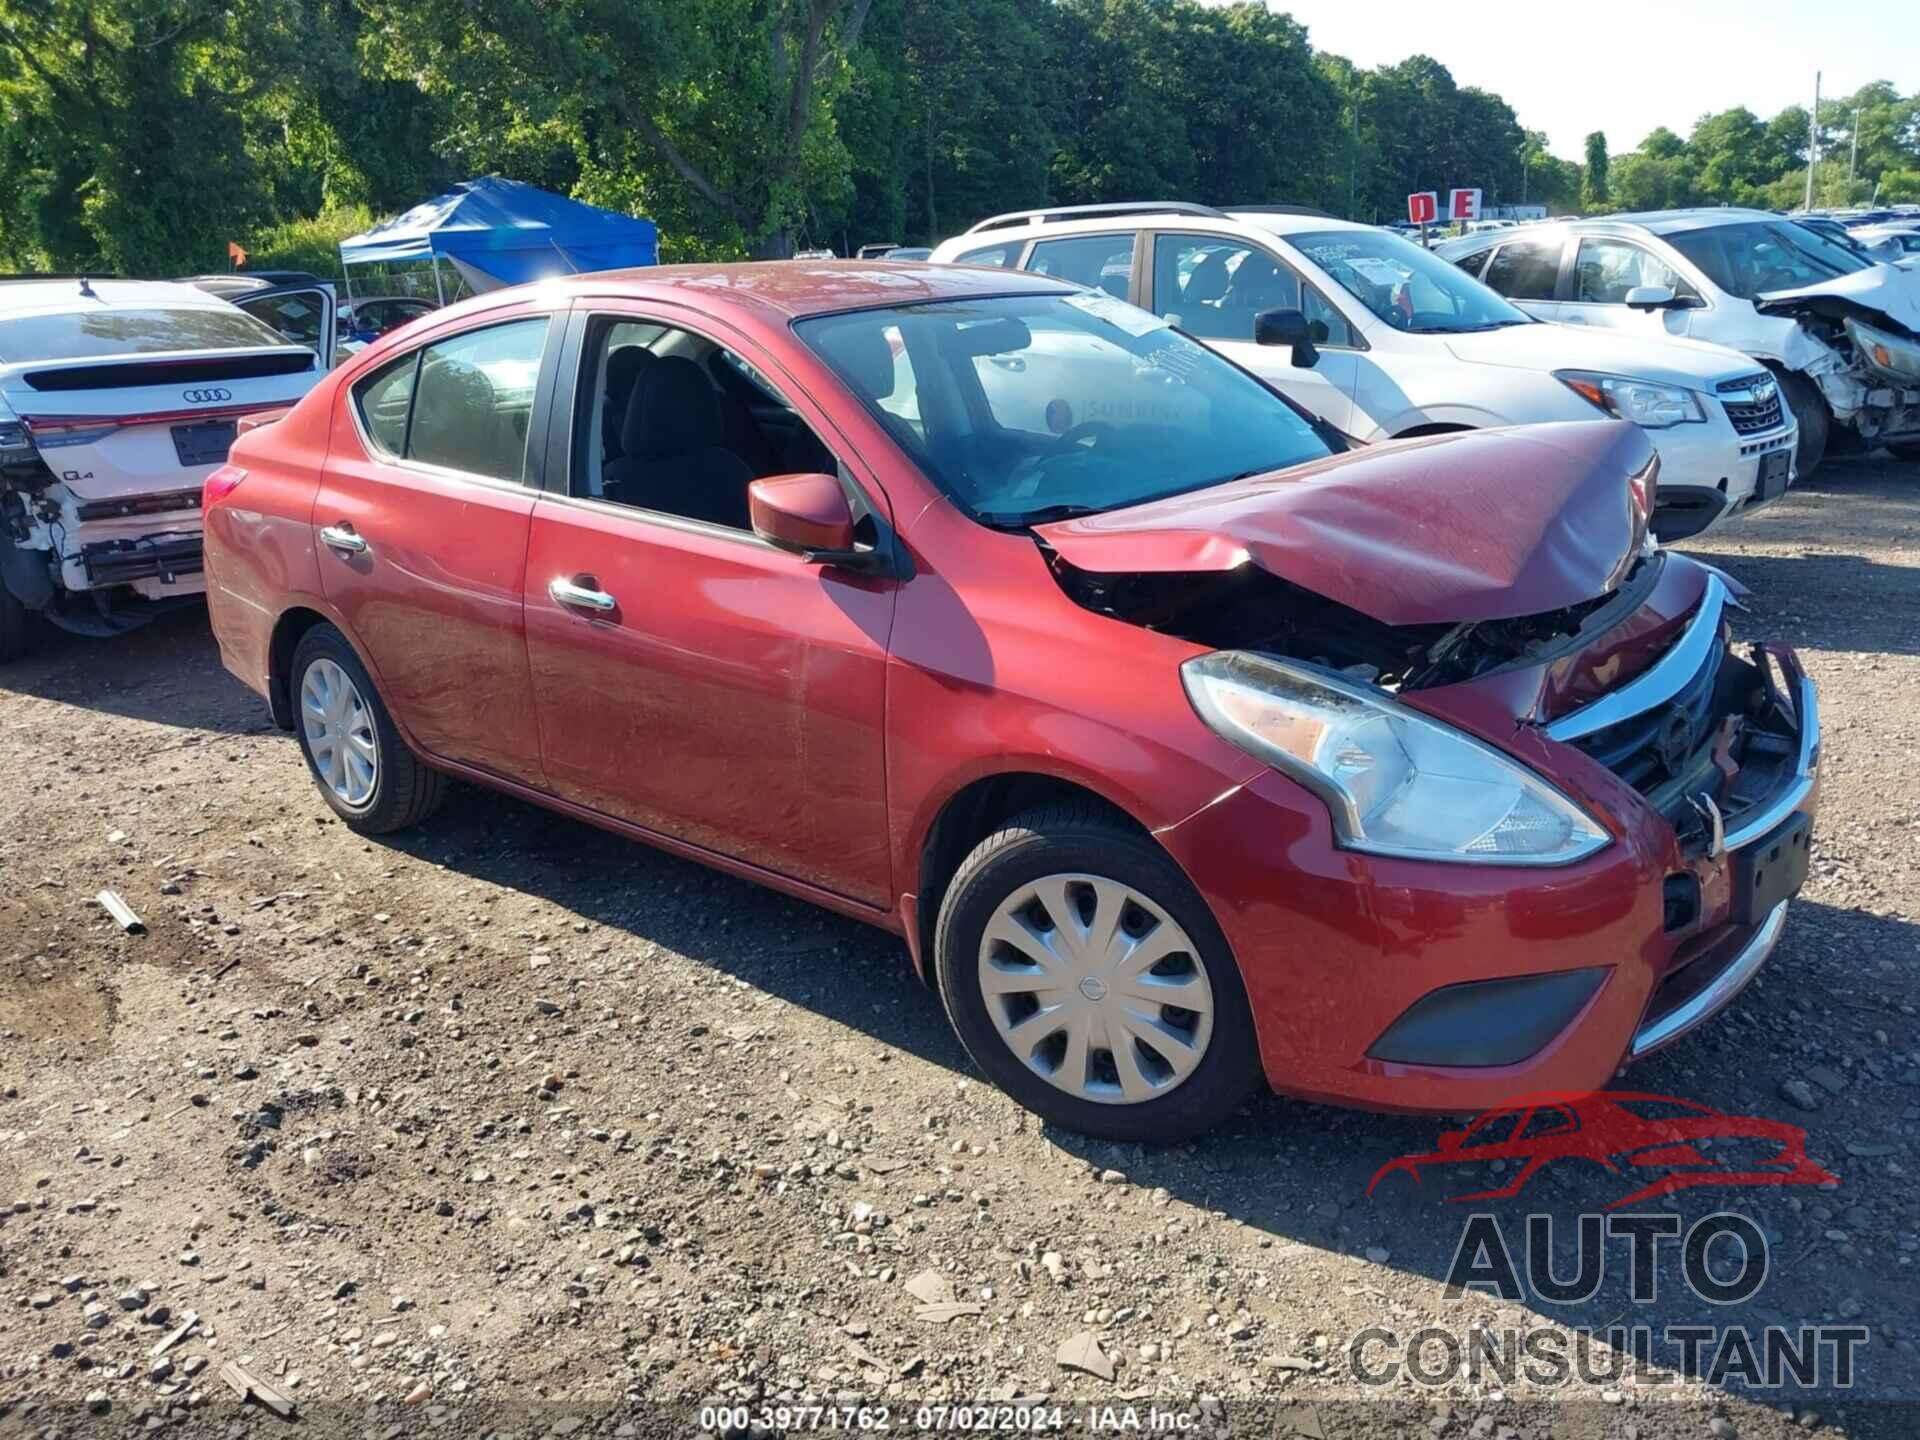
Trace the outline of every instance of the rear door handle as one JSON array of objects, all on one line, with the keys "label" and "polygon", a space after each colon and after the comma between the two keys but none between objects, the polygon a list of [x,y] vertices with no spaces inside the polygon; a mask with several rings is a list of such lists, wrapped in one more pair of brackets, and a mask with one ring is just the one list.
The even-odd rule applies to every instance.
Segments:
[{"label": "rear door handle", "polygon": [[344,524],[322,528],[319,533],[324,544],[340,553],[356,555],[368,553],[370,548],[368,542],[356,533],[350,525]]},{"label": "rear door handle", "polygon": [[[549,594],[554,601],[562,605],[585,608],[604,613],[613,611],[618,604],[615,597],[590,585],[581,585],[562,578],[556,578],[549,584]],[[590,581],[591,577],[579,577]]]}]

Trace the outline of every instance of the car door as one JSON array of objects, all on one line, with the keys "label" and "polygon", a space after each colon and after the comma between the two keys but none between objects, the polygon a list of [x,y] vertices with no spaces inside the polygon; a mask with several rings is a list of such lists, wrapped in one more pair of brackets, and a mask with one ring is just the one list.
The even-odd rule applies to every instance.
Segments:
[{"label": "car door", "polygon": [[1688,332],[1691,311],[1685,308],[1633,309],[1626,304],[1627,294],[1636,287],[1665,287],[1686,303],[1700,302],[1699,292],[1686,278],[1639,243],[1619,237],[1584,235],[1575,237],[1576,248],[1570,272],[1564,277],[1563,297],[1557,308],[1561,322],[1616,329],[1650,338],[1684,337]]},{"label": "car door", "polygon": [[[1237,237],[1170,231],[1152,233],[1147,306],[1183,330],[1252,371],[1313,414],[1344,432],[1350,426],[1357,348],[1362,344],[1344,315],[1292,266],[1261,246]],[[1290,350],[1254,343],[1254,319],[1260,312],[1275,308],[1298,309],[1305,313],[1320,357],[1312,367],[1293,365]]]},{"label": "car door", "polygon": [[[650,312],[613,304],[576,315],[565,368],[572,401],[555,412],[549,449],[554,482],[535,504],[527,563],[528,649],[549,786],[560,797],[665,836],[879,907],[890,897],[884,779],[885,674],[896,581],[814,564],[768,545],[748,529],[682,514],[686,464],[697,465],[697,484],[743,488],[753,473],[733,448],[723,416],[693,386],[739,364],[793,410],[776,469],[838,473],[868,525],[885,524],[883,497],[845,451],[834,453],[822,414],[760,347],[667,305]],[[676,371],[671,444],[655,433],[657,413],[664,366]],[[652,483],[670,465],[682,467],[677,489]],[[738,495],[705,513],[744,508]],[[619,427],[604,423],[609,406],[623,418]]]},{"label": "car door", "polygon": [[337,302],[331,286],[286,286],[263,291],[234,302],[244,311],[263,321],[289,341],[313,350],[323,370],[333,368],[337,342]]},{"label": "car door", "polygon": [[558,359],[553,315],[521,305],[433,335],[341,388],[328,464],[312,510],[324,595],[371,666],[384,698],[413,741],[433,755],[529,784],[541,784],[539,734],[529,686],[522,593],[540,451],[528,452]]}]

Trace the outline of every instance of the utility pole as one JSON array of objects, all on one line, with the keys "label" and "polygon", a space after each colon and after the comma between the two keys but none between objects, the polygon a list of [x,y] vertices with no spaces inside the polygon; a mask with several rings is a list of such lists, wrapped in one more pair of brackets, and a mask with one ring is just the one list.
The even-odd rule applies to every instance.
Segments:
[{"label": "utility pole", "polygon": [[1355,93],[1351,99],[1352,122],[1351,131],[1349,177],[1349,198],[1347,220],[1355,220],[1355,201],[1357,158],[1359,144],[1358,107],[1358,97]]},{"label": "utility pole", "polygon": [[[1850,187],[1854,183],[1857,166],[1859,109],[1857,106],[1853,113],[1851,132],[1851,148],[1848,178]],[[1851,193],[1848,200],[1851,202]]]},{"label": "utility pole", "polygon": [[1807,175],[1805,209],[1811,211],[1814,205],[1815,183],[1815,172],[1818,161],[1819,142],[1818,111],[1821,74],[1816,70],[1813,106],[1810,116],[1809,151],[1809,161]]}]

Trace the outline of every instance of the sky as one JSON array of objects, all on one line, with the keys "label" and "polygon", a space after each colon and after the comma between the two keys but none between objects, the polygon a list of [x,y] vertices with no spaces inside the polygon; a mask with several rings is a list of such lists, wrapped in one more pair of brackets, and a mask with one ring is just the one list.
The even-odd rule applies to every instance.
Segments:
[{"label": "sky", "polygon": [[1816,68],[1822,71],[1821,96],[1848,95],[1873,79],[1890,79],[1905,95],[1920,90],[1920,0],[1847,0],[1844,4],[1799,0],[1617,0],[1584,5],[1451,6],[1424,0],[1266,0],[1307,26],[1313,48],[1343,55],[1365,69],[1424,53],[1445,64],[1458,83],[1493,91],[1514,107],[1523,128],[1546,131],[1553,154],[1578,160],[1586,133],[1603,130],[1613,154],[1633,150],[1647,133],[1662,124],[1684,136],[1700,116],[1744,104],[1764,120],[1789,105],[1811,103]]}]

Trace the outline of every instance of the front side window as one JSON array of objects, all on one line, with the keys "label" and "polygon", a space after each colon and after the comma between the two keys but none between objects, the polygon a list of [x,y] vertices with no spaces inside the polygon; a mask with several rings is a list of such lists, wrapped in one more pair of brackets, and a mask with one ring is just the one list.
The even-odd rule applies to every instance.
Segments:
[{"label": "front side window", "polygon": [[354,399],[371,441],[390,456],[517,484],[524,479],[528,434],[539,372],[549,326],[548,316],[540,316],[452,336],[389,363],[354,385]]},{"label": "front side window", "polygon": [[1560,242],[1512,241],[1499,247],[1484,273],[1485,284],[1507,298],[1549,301],[1555,297],[1563,247]]},{"label": "front side window", "polygon": [[595,320],[582,355],[573,432],[571,494],[743,532],[751,529],[747,489],[756,478],[793,473],[840,474],[837,460],[786,398],[764,367],[700,334],[656,322],[607,316]]},{"label": "front side window", "polygon": [[1680,274],[1639,245],[1616,239],[1592,237],[1581,239],[1577,250],[1574,302],[1596,304],[1625,304],[1629,291],[1642,287],[1662,287],[1680,297],[1697,297],[1697,292]]},{"label": "front side window", "polygon": [[1801,226],[1785,222],[1757,222],[1710,226],[1665,236],[1668,243],[1726,293],[1747,300],[1768,292],[1817,284],[1868,268],[1868,263],[1848,249]]},{"label": "front side window", "polygon": [[1386,324],[1409,333],[1467,333],[1535,322],[1493,291],[1422,247],[1383,231],[1358,229],[1288,235],[1285,240]]},{"label": "front side window", "polygon": [[985,524],[1010,527],[1131,505],[1325,457],[1338,442],[1278,396],[1216,353],[1176,332],[1162,319],[1104,294],[1080,293],[935,302],[821,317],[800,322],[795,329],[917,465],[966,513]]},{"label": "front side window", "polygon": [[1352,335],[1344,318],[1293,270],[1263,249],[1242,242],[1192,235],[1160,234],[1153,241],[1155,311],[1180,328],[1200,338],[1252,342],[1256,315],[1274,308],[1299,309],[1305,313],[1316,343],[1339,347],[1352,346]]},{"label": "front side window", "polygon": [[1128,293],[1134,245],[1133,234],[1079,236],[1039,242],[1034,247],[1024,268],[1031,272],[1050,276],[1094,289],[1101,289],[1117,298],[1124,299]]}]

